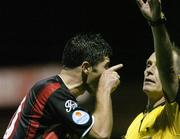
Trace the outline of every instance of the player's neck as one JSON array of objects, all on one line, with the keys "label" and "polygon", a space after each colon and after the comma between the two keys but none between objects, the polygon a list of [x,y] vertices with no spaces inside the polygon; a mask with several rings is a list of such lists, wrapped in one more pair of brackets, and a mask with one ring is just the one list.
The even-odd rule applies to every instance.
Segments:
[{"label": "player's neck", "polygon": [[81,72],[80,68],[76,67],[78,68],[70,69],[62,69],[60,74],[58,74],[61,78],[65,84],[74,96],[76,97],[82,94],[84,91],[82,86],[83,82],[81,76]]}]

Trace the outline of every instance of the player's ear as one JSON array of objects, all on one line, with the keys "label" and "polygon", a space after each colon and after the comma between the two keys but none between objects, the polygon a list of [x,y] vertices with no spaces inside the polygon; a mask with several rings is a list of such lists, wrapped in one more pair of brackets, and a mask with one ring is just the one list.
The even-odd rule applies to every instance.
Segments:
[{"label": "player's ear", "polygon": [[89,62],[88,61],[84,61],[81,65],[82,71],[83,73],[88,74],[89,74],[91,68],[89,67],[91,67]]}]

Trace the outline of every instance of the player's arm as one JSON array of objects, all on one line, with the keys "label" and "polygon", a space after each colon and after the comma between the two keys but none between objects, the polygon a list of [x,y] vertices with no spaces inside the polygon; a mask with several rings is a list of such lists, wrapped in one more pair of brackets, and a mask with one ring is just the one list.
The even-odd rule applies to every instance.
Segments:
[{"label": "player's arm", "polygon": [[89,133],[90,136],[96,138],[110,138],[112,130],[113,125],[113,121],[112,106],[111,93],[116,89],[120,82],[119,78],[120,78],[116,71],[116,70],[121,68],[122,67],[122,63],[118,65],[114,66],[103,72],[99,81],[98,92],[97,90],[96,99],[96,103],[95,112],[93,113],[94,119],[94,123]]},{"label": "player's arm", "polygon": [[160,77],[161,81],[166,97],[169,101],[174,101],[175,97],[176,97],[178,88],[179,86],[178,82],[177,73],[175,66],[176,66],[174,60],[173,62],[172,42],[171,42],[166,28],[163,22],[165,21],[161,9],[161,1],[159,0],[149,0],[145,2],[142,0],[137,0],[138,5],[143,15],[148,21],[150,24],[152,31],[154,43],[154,48],[156,55],[156,61]]}]

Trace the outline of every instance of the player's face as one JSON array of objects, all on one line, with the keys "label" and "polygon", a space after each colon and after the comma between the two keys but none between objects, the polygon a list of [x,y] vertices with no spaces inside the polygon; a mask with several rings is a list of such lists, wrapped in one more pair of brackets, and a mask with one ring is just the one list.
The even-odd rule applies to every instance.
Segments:
[{"label": "player's face", "polygon": [[146,68],[144,72],[144,77],[143,90],[148,96],[157,98],[158,99],[162,97],[163,95],[162,87],[159,76],[158,70],[156,64],[156,60],[155,53],[153,53],[149,58],[147,61],[146,66]]},{"label": "player's face", "polygon": [[91,91],[90,93],[95,93],[98,86],[99,79],[101,75],[105,70],[109,68],[109,65],[110,61],[109,57],[104,57],[104,60],[100,62],[96,65],[92,67],[92,70],[88,76],[87,83]]}]

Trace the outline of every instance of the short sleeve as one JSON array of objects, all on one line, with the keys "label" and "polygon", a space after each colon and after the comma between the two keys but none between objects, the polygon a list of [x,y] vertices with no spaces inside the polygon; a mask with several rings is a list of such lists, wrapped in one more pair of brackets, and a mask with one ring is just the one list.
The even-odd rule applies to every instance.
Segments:
[{"label": "short sleeve", "polygon": [[170,121],[169,122],[170,127],[169,125],[170,131],[171,131],[173,135],[178,136],[180,136],[180,123],[179,125],[180,121],[180,115],[179,104],[175,102],[171,103],[166,103],[165,108],[167,115],[168,118],[166,118]]},{"label": "short sleeve", "polygon": [[61,91],[57,91],[50,99],[49,107],[51,110],[53,117],[56,119],[57,123],[62,123],[63,127],[67,129],[68,131],[68,132],[77,134],[78,136],[83,137],[89,132],[94,122],[94,119],[91,113],[79,106],[75,98],[70,95],[66,92]]}]

